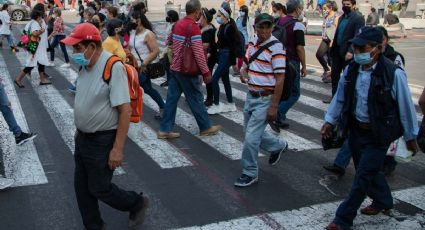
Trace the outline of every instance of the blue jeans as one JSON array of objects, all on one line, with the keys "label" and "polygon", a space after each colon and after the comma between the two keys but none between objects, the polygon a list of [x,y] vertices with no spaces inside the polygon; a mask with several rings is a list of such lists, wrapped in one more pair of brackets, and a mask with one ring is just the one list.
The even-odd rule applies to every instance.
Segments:
[{"label": "blue jeans", "polygon": [[248,93],[246,99],[243,112],[244,114],[244,124],[245,136],[242,153],[242,163],[243,169],[242,173],[251,177],[256,177],[258,174],[258,165],[257,163],[259,150],[261,149],[270,153],[274,153],[284,148],[286,144],[284,140],[265,131],[267,124],[267,112],[271,104],[272,96],[264,97],[254,97]]},{"label": "blue jeans", "polygon": [[11,34],[3,34],[2,35],[1,34],[2,38],[3,41],[3,37],[7,37],[6,38],[8,42],[8,44],[11,48],[12,47],[16,46],[14,44],[13,38]]},{"label": "blue jeans", "polygon": [[65,62],[68,63],[69,63],[69,59],[65,44],[59,42],[67,36],[63,35],[55,35],[51,44],[51,48],[50,53],[51,57],[51,61],[54,61],[55,51],[56,46],[59,45],[64,55]]},{"label": "blue jeans", "polygon": [[277,119],[278,123],[283,123],[286,119],[286,114],[289,110],[298,100],[300,96],[300,62],[298,61],[290,60],[289,62],[293,64],[296,70],[296,75],[293,84],[292,88],[291,95],[286,101],[281,101],[278,107],[278,117]]},{"label": "blue jeans", "polygon": [[221,77],[224,86],[227,99],[229,103],[233,103],[232,89],[230,84],[229,73],[229,69],[231,65],[230,58],[230,50],[228,49],[220,49],[218,56],[218,65],[212,77],[213,99],[214,104],[218,105],[219,103],[220,97],[219,99],[220,93],[219,81]]},{"label": "blue jeans", "polygon": [[114,171],[109,168],[108,163],[109,155],[114,143],[116,134],[116,130],[109,130],[86,134],[77,131],[77,135],[75,139],[75,153],[74,157],[75,161],[74,185],[78,206],[82,217],[85,228],[89,230],[100,230],[104,224],[100,214],[98,201],[100,200],[115,209],[122,211],[136,211],[144,205],[140,195],[133,191],[126,191],[120,188],[111,182]]},{"label": "blue jeans", "polygon": [[164,109],[163,116],[160,126],[160,131],[164,132],[168,132],[172,131],[175,121],[177,106],[179,100],[182,93],[183,92],[186,98],[186,100],[194,116],[200,130],[201,131],[207,130],[211,127],[211,123],[205,106],[203,103],[203,96],[202,92],[200,88],[199,79],[197,76],[186,75],[179,73],[171,71],[171,75],[168,84],[168,88],[166,104]]},{"label": "blue jeans", "polygon": [[9,130],[13,133],[15,137],[19,136],[22,132],[20,127],[17,123],[12,110],[9,104],[9,102],[8,98],[4,89],[4,85],[0,82],[0,110],[6,122],[9,127]]},{"label": "blue jeans", "polygon": [[354,179],[348,198],[339,206],[336,212],[336,216],[334,222],[345,229],[349,229],[353,225],[353,221],[357,214],[357,211],[367,195],[373,200],[372,207],[379,209],[389,209],[393,207],[393,200],[390,189],[386,181],[382,168],[389,144],[381,144],[374,142],[375,138],[370,130],[363,130],[359,128],[352,128],[349,137],[349,147],[353,157],[353,161],[356,169],[356,173]]},{"label": "blue jeans", "polygon": [[163,109],[165,104],[161,96],[157,90],[152,87],[151,79],[145,73],[141,72],[139,74],[139,83],[140,85],[143,89],[145,94],[148,94],[158,105],[160,109]]}]

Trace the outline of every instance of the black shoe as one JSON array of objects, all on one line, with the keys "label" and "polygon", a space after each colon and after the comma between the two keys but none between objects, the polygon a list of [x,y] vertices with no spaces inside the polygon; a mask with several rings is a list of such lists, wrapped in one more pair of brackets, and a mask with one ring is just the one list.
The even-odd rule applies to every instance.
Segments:
[{"label": "black shoe", "polygon": [[168,86],[168,81],[166,81],[162,83],[161,82],[160,87],[164,87]]},{"label": "black shoe", "polygon": [[258,182],[258,177],[251,177],[244,174],[242,174],[241,177],[238,178],[234,184],[237,187],[247,187],[257,182]]},{"label": "black shoe", "polygon": [[32,133],[27,133],[21,132],[21,134],[19,136],[15,137],[16,145],[20,145],[24,144],[24,143],[34,139],[37,135],[38,134]]},{"label": "black shoe", "polygon": [[345,169],[342,168],[334,164],[333,165],[323,166],[323,168],[329,171],[338,175],[339,176],[343,176],[345,173]]},{"label": "black shoe", "polygon": [[328,100],[322,100],[322,102],[326,104],[330,104],[331,103],[331,99],[326,99]]},{"label": "black shoe", "polygon": [[204,105],[207,107],[209,107],[213,104],[212,100],[208,100],[208,99],[204,101]]},{"label": "black shoe", "polygon": [[163,116],[163,109],[160,109],[159,112],[157,112],[154,116],[155,119],[157,120],[161,120]]},{"label": "black shoe", "polygon": [[280,160],[282,153],[286,152],[286,151],[288,148],[288,144],[287,141],[285,147],[280,150],[278,151],[280,152],[275,153],[270,155],[268,163],[273,166],[277,164]]},{"label": "black shoe", "polygon": [[276,123],[280,129],[285,129],[289,128],[290,125],[288,123],[282,122],[284,123]]},{"label": "black shoe", "polygon": [[277,133],[280,133],[280,129],[279,126],[276,121],[271,121],[273,122],[268,121],[268,123],[272,130]]},{"label": "black shoe", "polygon": [[134,212],[130,212],[128,225],[129,229],[132,229],[142,224],[143,224],[144,220],[145,220],[146,212],[149,207],[149,204],[150,202],[147,196],[140,195],[143,200],[143,204],[141,208],[138,210]]}]

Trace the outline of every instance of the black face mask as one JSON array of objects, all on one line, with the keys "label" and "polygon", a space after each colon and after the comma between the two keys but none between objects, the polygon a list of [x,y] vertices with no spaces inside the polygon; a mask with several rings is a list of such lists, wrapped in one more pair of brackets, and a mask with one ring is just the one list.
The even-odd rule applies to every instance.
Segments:
[{"label": "black face mask", "polygon": [[137,28],[137,24],[133,22],[130,22],[128,25],[129,30],[135,30]]},{"label": "black face mask", "polygon": [[166,18],[166,22],[170,23],[171,21],[171,19],[168,15]]},{"label": "black face mask", "polygon": [[342,9],[344,13],[344,14],[348,14],[351,13],[352,10],[350,6],[343,6]]}]

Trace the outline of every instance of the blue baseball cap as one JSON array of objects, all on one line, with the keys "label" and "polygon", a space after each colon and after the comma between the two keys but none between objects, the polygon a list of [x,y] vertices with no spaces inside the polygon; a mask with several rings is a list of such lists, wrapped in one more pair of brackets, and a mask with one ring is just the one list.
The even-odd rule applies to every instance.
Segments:
[{"label": "blue baseball cap", "polygon": [[353,45],[360,46],[364,46],[370,42],[375,42],[379,44],[383,42],[383,34],[381,30],[377,28],[373,27],[369,27],[365,26],[366,27],[362,27],[357,35],[352,39],[350,41]]}]

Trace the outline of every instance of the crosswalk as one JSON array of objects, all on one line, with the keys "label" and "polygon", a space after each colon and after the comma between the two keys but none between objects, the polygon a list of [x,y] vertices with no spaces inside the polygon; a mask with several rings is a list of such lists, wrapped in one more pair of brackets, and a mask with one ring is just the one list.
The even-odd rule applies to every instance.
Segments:
[{"label": "crosswalk", "polygon": [[[128,135],[131,148],[131,153],[147,157],[161,170],[199,168],[199,159],[186,150],[192,147],[188,141],[199,143],[199,154],[212,154],[207,156],[224,164],[236,165],[241,158],[241,152],[243,141],[243,104],[245,100],[247,91],[245,85],[239,82],[239,78],[231,77],[232,90],[237,107],[237,111],[224,113],[211,117],[213,123],[224,122],[223,130],[213,137],[199,137],[199,130],[195,120],[182,96],[177,110],[175,127],[190,139],[166,141],[157,139],[158,122],[151,117],[153,111],[158,111],[158,106],[148,95],[144,96],[145,108],[147,112],[142,122],[135,124],[131,124]],[[74,136],[75,132],[72,95],[66,95],[66,87],[74,83],[78,76],[78,69],[75,65],[70,68],[59,68],[64,63],[61,52],[57,52],[56,67],[47,67],[47,73],[53,76],[52,81],[54,85],[40,86],[38,73],[34,70],[25,82],[25,94],[30,94],[42,104],[42,109],[46,111],[59,134],[64,144],[63,148],[70,154],[74,154]],[[323,117],[328,105],[322,102],[322,98],[330,97],[330,85],[321,83],[318,74],[312,74],[301,80],[301,90],[302,94],[296,106],[288,112],[287,117],[291,125],[290,129],[282,131],[279,135],[289,142],[290,152],[300,154],[321,149],[320,134],[320,129],[323,123]],[[257,229],[314,229],[318,226],[323,226],[323,220],[328,221],[338,202],[331,202],[292,211],[275,212],[234,219],[230,218],[214,224],[185,228],[186,229],[252,229],[258,223]],[[48,183],[48,176],[39,158],[40,151],[33,141],[21,146],[17,147],[9,143],[14,143],[13,136],[7,129],[4,121],[0,116],[0,143],[3,154],[6,177],[15,178],[15,187],[43,184]],[[20,98],[24,92],[17,93],[13,84],[13,78],[6,67],[10,63],[17,63],[22,67],[26,52],[20,52],[15,55],[0,52],[0,74],[12,104],[18,122],[24,130],[28,130],[28,125],[24,115],[31,111],[20,103]],[[126,164],[115,173],[123,177],[134,171],[131,164]],[[165,100],[166,89],[158,86],[164,80],[160,78],[151,80]],[[287,219],[301,214],[305,215],[302,221],[288,224]],[[165,36],[160,28],[158,34],[159,40],[163,41]],[[320,212],[329,216],[314,216],[314,212]],[[301,222],[308,226],[304,228],[298,227]],[[66,30],[68,34],[72,29],[68,24]],[[223,84],[220,84],[223,99]],[[312,67],[311,72],[318,71]],[[260,153],[260,157],[264,158],[264,154]],[[267,132],[272,132],[268,126]],[[38,138],[49,138],[40,136]],[[73,52],[68,48],[69,53]]]}]

